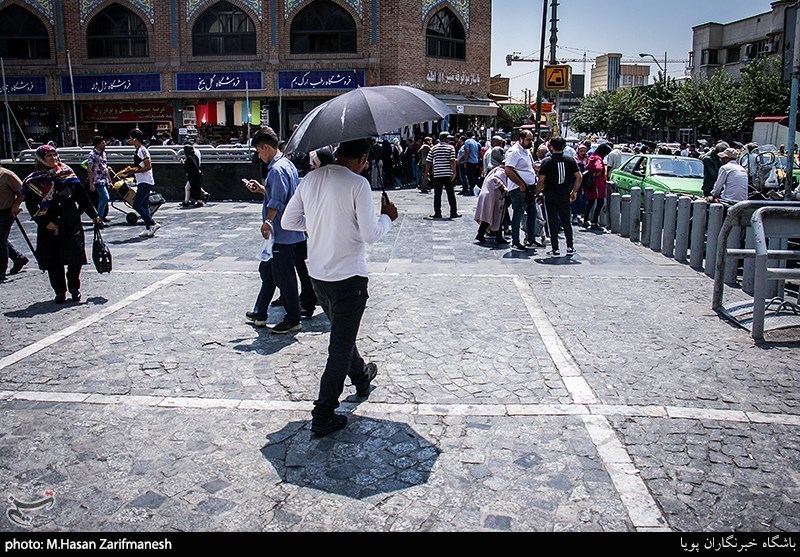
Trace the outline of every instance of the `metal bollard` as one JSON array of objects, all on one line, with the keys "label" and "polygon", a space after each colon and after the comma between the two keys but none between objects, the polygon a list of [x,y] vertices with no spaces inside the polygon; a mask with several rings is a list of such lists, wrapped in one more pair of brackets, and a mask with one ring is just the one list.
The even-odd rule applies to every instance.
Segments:
[{"label": "metal bollard", "polygon": [[[730,286],[736,286],[737,284],[738,270],[740,258],[728,258],[725,266],[724,283]],[[741,232],[743,228],[739,227],[733,227],[727,241],[727,245],[728,249],[736,249],[741,248],[742,238]]]},{"label": "metal bollard", "polygon": [[638,187],[631,188],[630,201],[630,218],[629,237],[632,242],[640,242],[641,224],[641,189]]},{"label": "metal bollard", "polygon": [[700,270],[703,269],[703,263],[706,228],[707,201],[703,200],[694,200],[692,204],[691,238],[690,259],[690,267]]},{"label": "metal bollard", "polygon": [[661,241],[663,232],[664,214],[665,196],[664,192],[657,192],[653,194],[652,208],[650,222],[650,232],[649,245],[652,251],[661,252]]},{"label": "metal bollard", "polygon": [[[743,291],[751,296],[754,294],[754,280],[755,262],[754,258],[745,258],[743,266],[742,289]],[[755,249],[755,241],[754,232],[752,227],[746,227],[745,248],[751,250]]]},{"label": "metal bollard", "polygon": [[607,191],[604,204],[598,219],[598,224],[602,227],[610,229],[609,215],[610,203],[610,188],[607,187]]},{"label": "metal bollard", "polygon": [[611,233],[620,233],[621,208],[621,202],[622,198],[619,193],[612,193],[610,199],[609,205],[610,227]]},{"label": "metal bollard", "polygon": [[673,257],[675,240],[677,214],[678,198],[676,194],[668,194],[665,198],[664,220],[662,246],[661,253],[668,257]]},{"label": "metal bollard", "polygon": [[646,246],[650,246],[650,234],[653,209],[653,202],[654,188],[649,187],[644,189],[644,210],[641,221],[641,245]]},{"label": "metal bollard", "polygon": [[629,237],[631,227],[630,223],[631,215],[631,195],[624,195],[621,197],[620,228],[619,232],[622,237]]},{"label": "metal bollard", "polygon": [[704,271],[707,276],[714,278],[717,253],[717,240],[723,224],[725,210],[724,206],[718,203],[714,203],[709,206],[708,213],[707,240],[705,255],[705,264]]},{"label": "metal bollard", "polygon": [[680,197],[678,202],[677,228],[676,233],[675,260],[686,263],[690,234],[689,236],[691,218],[691,199],[687,197]]}]

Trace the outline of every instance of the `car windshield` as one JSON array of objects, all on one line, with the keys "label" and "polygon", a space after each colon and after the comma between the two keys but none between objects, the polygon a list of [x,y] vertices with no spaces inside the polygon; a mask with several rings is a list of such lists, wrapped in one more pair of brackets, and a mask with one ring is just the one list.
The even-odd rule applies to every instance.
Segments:
[{"label": "car windshield", "polygon": [[703,178],[703,165],[700,160],[674,157],[655,157],[650,160],[650,174],[654,176],[674,177],[685,178]]}]

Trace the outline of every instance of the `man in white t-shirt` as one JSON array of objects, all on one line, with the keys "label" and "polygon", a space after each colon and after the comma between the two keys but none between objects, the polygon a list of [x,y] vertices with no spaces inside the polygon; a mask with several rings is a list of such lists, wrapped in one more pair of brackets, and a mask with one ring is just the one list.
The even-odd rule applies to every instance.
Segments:
[{"label": "man in white t-shirt", "polygon": [[519,251],[525,251],[526,247],[521,243],[519,231],[523,215],[533,203],[533,193],[537,180],[529,150],[533,143],[533,133],[527,130],[522,130],[518,140],[506,153],[504,161],[504,168],[508,180],[507,187],[512,209],[512,220],[511,224],[512,236],[512,247]]},{"label": "man in white t-shirt", "polygon": [[154,182],[151,158],[148,150],[143,143],[144,136],[139,128],[131,129],[128,135],[128,142],[135,147],[134,165],[126,168],[123,173],[134,173],[137,191],[132,207],[142,218],[146,227],[138,236],[142,237],[153,237],[161,225],[152,218],[149,206],[149,198]]},{"label": "man in white t-shirt", "polygon": [[308,235],[308,270],[318,299],[331,323],[331,330],[327,363],[320,382],[320,390],[312,412],[312,432],[320,437],[346,427],[347,417],[335,413],[346,377],[350,377],[359,398],[369,397],[371,383],[377,373],[376,364],[364,362],[356,347],[356,338],[368,296],[368,271],[365,245],[377,242],[390,230],[398,212],[383,193],[380,218],[375,217],[370,183],[360,175],[367,166],[371,140],[364,139],[341,143],[337,152],[336,162],[308,173],[287,205],[283,216],[282,225],[287,230],[305,231]]},{"label": "man in white t-shirt", "polygon": [[719,154],[722,164],[718,176],[711,194],[712,197],[717,197],[723,201],[733,203],[748,200],[748,177],[747,170],[737,162],[738,151],[733,148],[729,148]]}]

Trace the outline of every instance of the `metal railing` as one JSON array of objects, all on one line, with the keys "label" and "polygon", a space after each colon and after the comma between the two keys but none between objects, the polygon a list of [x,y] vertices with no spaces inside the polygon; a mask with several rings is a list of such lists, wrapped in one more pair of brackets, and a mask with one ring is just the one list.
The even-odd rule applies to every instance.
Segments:
[{"label": "metal railing", "polygon": [[[223,145],[217,146],[195,146],[200,153],[202,163],[252,162],[256,149],[249,147],[240,147]],[[183,146],[150,146],[148,150],[154,163],[179,163],[184,156]],[[66,147],[58,148],[59,157],[66,165],[80,165],[87,159],[92,150],[90,146],[82,147]],[[131,164],[134,156],[134,146],[120,146],[118,147],[106,147],[106,158],[111,165]],[[13,162],[33,163],[35,159],[35,150],[23,150]]]}]

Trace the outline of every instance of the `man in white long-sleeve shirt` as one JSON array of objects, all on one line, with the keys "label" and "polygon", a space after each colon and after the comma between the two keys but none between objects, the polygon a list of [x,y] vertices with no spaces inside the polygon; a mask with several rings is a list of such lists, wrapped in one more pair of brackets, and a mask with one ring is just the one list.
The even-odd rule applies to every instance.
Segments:
[{"label": "man in white long-sleeve shirt", "polygon": [[732,203],[748,200],[748,177],[747,170],[738,163],[736,159],[738,155],[737,149],[729,148],[719,155],[722,162],[717,179],[711,193],[712,197],[718,197],[722,200]]},{"label": "man in white long-sleeve shirt", "polygon": [[342,143],[337,152],[336,163],[313,171],[306,175],[285,210],[282,221],[284,229],[308,232],[308,269],[318,299],[331,323],[331,332],[327,364],[320,382],[320,391],[312,412],[312,432],[320,437],[346,427],[346,416],[334,413],[343,390],[345,377],[349,376],[356,389],[356,395],[363,398],[369,395],[371,383],[377,373],[377,367],[372,363],[366,364],[356,348],[356,338],[368,296],[368,272],[365,245],[377,242],[390,230],[397,215],[397,208],[383,197],[380,217],[375,216],[370,183],[360,175],[367,166],[371,142],[366,139]]}]

